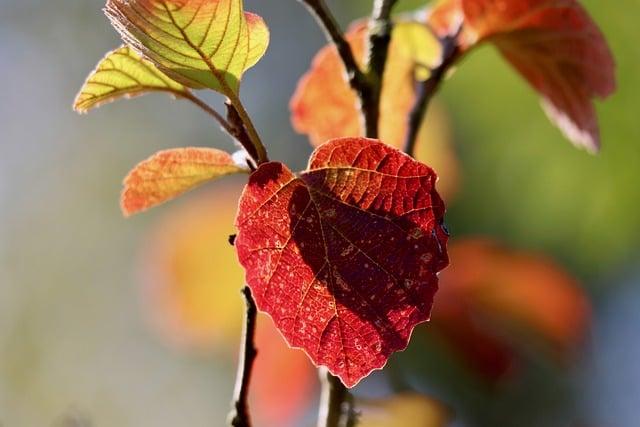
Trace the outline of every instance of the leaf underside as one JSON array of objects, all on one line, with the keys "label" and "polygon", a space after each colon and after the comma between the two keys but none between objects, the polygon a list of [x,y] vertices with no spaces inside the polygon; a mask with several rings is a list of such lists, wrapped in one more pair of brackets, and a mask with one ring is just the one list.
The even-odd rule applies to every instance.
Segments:
[{"label": "leaf underside", "polygon": [[253,173],[241,199],[236,223],[239,233],[236,242],[236,250],[259,308],[269,314],[289,344],[304,349],[315,364],[325,366],[351,388],[373,370],[382,368],[391,354],[406,347],[415,324],[428,320],[437,283],[436,273],[448,264],[446,249],[447,236],[442,226],[444,205],[434,188],[437,177],[431,169],[381,142],[362,138],[346,138],[331,141],[318,148],[310,160],[309,168],[297,177],[281,163],[266,163]]}]

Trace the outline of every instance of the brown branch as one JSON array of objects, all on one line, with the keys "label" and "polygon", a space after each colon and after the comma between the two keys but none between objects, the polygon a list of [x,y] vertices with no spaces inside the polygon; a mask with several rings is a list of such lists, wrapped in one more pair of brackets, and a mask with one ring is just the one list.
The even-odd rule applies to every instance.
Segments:
[{"label": "brown branch", "polygon": [[213,118],[221,127],[224,131],[241,145],[248,154],[252,161],[256,162],[260,156],[247,132],[242,120],[234,106],[228,102],[224,104],[227,108],[227,117],[226,119],[209,105],[190,91],[177,91],[173,94],[178,98],[186,99],[197,106]]},{"label": "brown branch", "polygon": [[404,152],[414,157],[415,147],[422,122],[431,100],[439,88],[447,73],[451,67],[459,57],[460,52],[456,36],[450,36],[446,37],[441,40],[442,48],[442,58],[440,64],[431,70],[430,75],[425,81],[420,84],[418,96],[410,115],[409,120],[409,127],[404,148]]},{"label": "brown branch", "polygon": [[334,44],[343,63],[346,69],[350,85],[355,91],[359,93],[367,86],[366,77],[358,65],[351,48],[337,22],[323,0],[297,0],[301,3],[304,4],[314,17],[323,30],[328,41]]},{"label": "brown branch", "polygon": [[232,137],[236,139],[235,131],[232,125],[221,115],[205,102],[190,91],[177,91],[173,92],[176,97],[188,100],[200,108],[214,119],[220,125],[222,129]]},{"label": "brown branch", "polygon": [[257,308],[249,288],[247,285],[242,291],[246,301],[246,305],[245,324],[243,334],[243,338],[240,349],[240,357],[234,394],[233,409],[229,416],[229,422],[231,427],[251,427],[251,420],[248,405],[248,398],[249,388],[253,366],[257,354],[257,350],[255,346],[255,336],[257,317]]},{"label": "brown branch", "polygon": [[372,107],[375,102],[373,87],[367,75],[361,70],[350,46],[334,17],[323,0],[297,0],[307,7],[325,33],[327,40],[335,46],[346,70],[348,82],[359,98],[361,103],[363,120],[367,136],[373,137],[377,137],[377,117],[376,108]]},{"label": "brown branch", "polygon": [[370,82],[371,90],[370,88],[369,99],[363,100],[363,111],[365,116],[366,128],[366,136],[374,138],[378,138],[378,128],[380,112],[380,103],[383,78],[392,34],[393,24],[390,13],[398,0],[376,0],[374,4],[374,8],[369,27],[368,81]]},{"label": "brown branch", "polygon": [[[324,31],[328,41],[334,44],[346,70],[349,84],[359,97],[366,136],[372,138],[378,138],[378,128],[383,75],[387,59],[393,25],[390,18],[391,12],[398,0],[376,0],[374,7],[370,29],[368,64],[368,69],[365,74],[358,65],[351,48],[335,19],[323,0],[297,0],[306,6]],[[354,410],[353,397],[339,379],[321,368],[322,393],[318,423],[318,427],[339,427],[341,420],[345,418],[345,425],[352,426],[356,423],[357,415]]]}]

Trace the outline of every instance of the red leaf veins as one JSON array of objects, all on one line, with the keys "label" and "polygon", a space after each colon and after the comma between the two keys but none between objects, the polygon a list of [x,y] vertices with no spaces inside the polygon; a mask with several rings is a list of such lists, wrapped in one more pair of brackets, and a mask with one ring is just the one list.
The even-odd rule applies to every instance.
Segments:
[{"label": "red leaf veins", "polygon": [[414,326],[429,319],[434,295],[437,289],[437,273],[449,264],[446,248],[448,236],[442,224],[445,206],[435,189],[437,177],[432,169],[395,149],[378,141],[364,138],[344,138],[330,141],[319,147],[312,156],[307,170],[296,176],[283,164],[274,162],[263,164],[252,174],[241,198],[236,224],[239,232],[236,242],[236,250],[259,309],[270,315],[290,346],[303,349],[316,365],[324,365],[348,387],[352,387],[373,370],[382,368],[393,352],[406,349]]}]

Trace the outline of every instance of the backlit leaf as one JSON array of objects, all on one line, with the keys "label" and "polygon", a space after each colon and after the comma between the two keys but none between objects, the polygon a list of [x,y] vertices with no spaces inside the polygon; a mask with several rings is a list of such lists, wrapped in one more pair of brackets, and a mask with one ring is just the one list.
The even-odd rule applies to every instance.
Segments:
[{"label": "backlit leaf", "polygon": [[462,15],[465,21],[464,30],[460,36],[461,47],[466,50],[483,41],[493,42],[503,55],[542,96],[542,105],[549,118],[558,126],[570,141],[593,152],[599,150],[600,138],[596,113],[592,100],[609,96],[615,89],[614,62],[612,55],[602,34],[585,9],[575,0],[446,0],[438,5],[431,18],[431,23],[439,33],[453,31],[454,27],[446,24]]},{"label": "backlit leaf", "polygon": [[[319,51],[313,61],[311,69],[300,81],[290,104],[293,126],[299,132],[308,134],[313,145],[317,146],[330,139],[351,135],[363,135],[364,130],[361,121],[357,96],[350,87],[346,79],[346,72],[334,46],[328,45]],[[379,131],[381,140],[397,148],[402,146],[407,130],[408,114],[415,102],[414,86],[416,73],[423,76],[427,68],[433,66],[440,58],[440,46],[425,25],[411,22],[405,22],[395,25],[384,77],[381,104],[381,114]],[[356,57],[363,64],[366,54],[366,37],[368,33],[367,26],[362,23],[355,26],[345,35]]]},{"label": "backlit leaf", "polygon": [[237,95],[242,74],[263,56],[269,43],[269,31],[261,17],[243,11],[243,0],[108,0],[105,12],[126,43],[133,47],[154,63],[169,76],[191,88],[209,88],[227,95],[233,94]]},{"label": "backlit leaf", "polygon": [[446,249],[447,236],[442,226],[444,205],[435,189],[436,175],[430,168],[395,149],[378,141],[362,138],[343,138],[323,144],[312,155],[308,169],[297,177],[282,163],[266,163],[253,173],[241,199],[236,224],[239,231],[236,248],[259,309],[269,314],[290,345],[304,349],[315,364],[325,366],[351,388],[373,370],[382,368],[392,353],[406,348],[414,325],[428,320],[438,280],[436,274],[448,264]]},{"label": "backlit leaf", "polygon": [[[320,50],[314,59],[311,68],[301,79],[290,104],[292,124],[298,132],[308,134],[312,145],[317,146],[328,140],[345,136],[364,135],[357,96],[352,90],[345,78],[345,70],[334,47],[330,45]],[[414,87],[416,78],[424,78],[428,67],[432,66],[439,60],[440,46],[425,26],[415,22],[402,22],[395,26],[384,78],[381,102],[380,140],[400,149],[405,141],[408,125],[408,116],[415,103],[415,92]],[[447,201],[457,188],[458,172],[458,163],[452,144],[446,114],[441,106],[436,104],[434,108],[430,108],[419,135],[415,155],[417,160],[427,163],[437,171],[440,177],[439,191]],[[357,24],[346,35],[357,59],[363,62],[366,54],[367,25]]]},{"label": "backlit leaf", "polygon": [[166,92],[178,96],[185,92],[184,86],[172,80],[155,67],[152,63],[143,59],[128,46],[121,46],[120,48],[108,53],[86,80],[74,103],[74,108],[77,112],[84,113],[92,109],[124,97],[132,97],[151,92]]},{"label": "backlit leaf", "polygon": [[176,197],[204,183],[226,175],[241,173],[247,173],[248,169],[237,166],[229,154],[221,150],[206,148],[179,148],[159,152],[136,166],[125,179],[121,202],[123,213],[128,216],[158,205]]},{"label": "backlit leaf", "polygon": [[511,251],[489,240],[474,239],[453,243],[450,248],[451,266],[441,274],[441,289],[437,296],[433,314],[432,330],[439,331],[473,368],[491,378],[503,377],[512,368],[517,359],[516,349],[539,348],[560,361],[571,360],[579,350],[589,326],[590,312],[589,301],[577,282],[571,276],[552,261],[538,255]]}]

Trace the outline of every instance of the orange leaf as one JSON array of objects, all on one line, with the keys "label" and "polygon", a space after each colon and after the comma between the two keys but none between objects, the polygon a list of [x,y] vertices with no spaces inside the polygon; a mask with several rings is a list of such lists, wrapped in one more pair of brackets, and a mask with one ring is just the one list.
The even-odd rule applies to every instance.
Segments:
[{"label": "orange leaf", "polygon": [[[328,140],[341,137],[364,135],[357,98],[345,78],[346,73],[335,48],[330,44],[321,49],[314,58],[311,68],[301,79],[290,103],[292,124],[297,132],[308,134],[312,145],[317,146]],[[414,105],[416,97],[414,87],[416,77],[424,77],[424,73],[440,59],[440,46],[424,25],[416,22],[402,22],[395,27],[385,72],[381,99],[380,140],[397,148],[402,148],[407,133],[408,116]],[[417,160],[426,162],[440,174],[439,189],[445,199],[454,193],[458,178],[458,162],[452,146],[448,123],[443,109],[436,105],[429,112],[421,129],[415,155]],[[367,29],[365,23],[358,23],[349,30],[346,37],[357,59],[362,63],[366,53],[366,41]]]},{"label": "orange leaf", "polygon": [[552,122],[556,124],[571,142],[592,152],[600,148],[600,137],[596,113],[592,100],[596,98],[605,98],[615,90],[614,61],[603,35],[583,7],[574,0],[447,0],[438,4],[430,19],[430,23],[440,35],[454,30],[453,21],[463,15],[465,22],[464,30],[459,38],[462,49],[468,49],[483,41],[489,41],[495,44],[504,56],[541,95],[543,108]]},{"label": "orange leaf", "polygon": [[463,356],[477,369],[491,377],[500,377],[510,368],[514,359],[514,345],[535,344],[563,361],[571,358],[582,342],[589,325],[590,313],[590,303],[577,282],[556,264],[544,257],[510,251],[489,240],[468,240],[455,242],[451,247],[451,267],[441,274],[441,288],[437,295],[433,313],[433,324],[454,347],[463,352]]},{"label": "orange leaf", "polygon": [[124,214],[128,216],[143,211],[172,199],[204,183],[226,175],[241,173],[247,173],[248,169],[237,166],[229,154],[220,150],[207,148],[179,148],[159,152],[136,166],[124,180],[124,188],[121,199],[121,206]]}]

